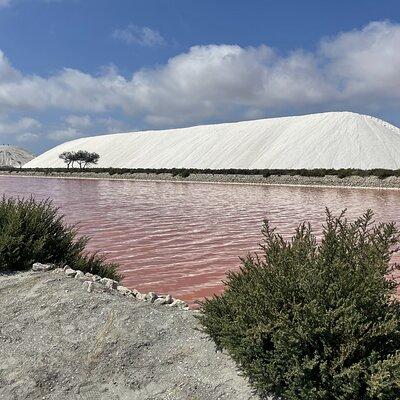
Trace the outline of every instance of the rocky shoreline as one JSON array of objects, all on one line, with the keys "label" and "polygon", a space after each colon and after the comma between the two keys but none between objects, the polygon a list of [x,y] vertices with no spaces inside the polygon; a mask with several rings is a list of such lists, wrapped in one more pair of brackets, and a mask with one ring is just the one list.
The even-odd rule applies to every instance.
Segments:
[{"label": "rocky shoreline", "polygon": [[154,292],[142,293],[135,289],[130,289],[121,285],[116,281],[109,278],[103,278],[97,275],[89,273],[84,273],[80,270],[76,270],[67,265],[61,268],[51,264],[34,263],[32,266],[32,271],[39,272],[54,271],[54,273],[64,273],[67,277],[74,278],[79,281],[82,281],[85,289],[90,293],[94,291],[110,291],[115,290],[120,294],[129,298],[136,300],[149,302],[159,306],[164,305],[171,307],[176,307],[185,310],[189,310],[188,304],[182,300],[173,298],[170,294],[158,294]]},{"label": "rocky shoreline", "polygon": [[194,311],[170,297],[147,294],[142,297],[136,292],[119,285],[114,281],[76,271],[69,267],[61,268],[46,264],[36,264],[31,271],[0,276],[0,294],[2,298],[0,337],[0,399],[11,400],[28,400],[32,399],[53,400],[57,399],[142,400],[257,400],[245,379],[238,374],[235,364],[226,354],[216,352],[213,343],[200,331]]},{"label": "rocky shoreline", "polygon": [[341,178],[335,175],[327,175],[323,177],[309,177],[297,175],[271,175],[267,177],[260,175],[211,174],[197,173],[192,173],[187,178],[169,173],[134,173],[114,174],[112,175],[107,172],[102,173],[84,172],[86,171],[72,173],[58,172],[37,172],[20,170],[10,172],[4,171],[0,171],[0,176],[12,176],[81,179],[133,180],[146,181],[190,182],[199,183],[245,184],[266,185],[310,186],[317,187],[369,188],[382,189],[400,189],[400,177],[392,176],[383,179],[373,176],[362,177],[360,176],[352,176]]}]

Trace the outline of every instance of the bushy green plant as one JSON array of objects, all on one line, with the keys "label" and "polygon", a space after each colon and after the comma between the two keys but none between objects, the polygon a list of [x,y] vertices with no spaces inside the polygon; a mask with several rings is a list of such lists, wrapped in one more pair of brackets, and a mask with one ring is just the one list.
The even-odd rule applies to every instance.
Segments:
[{"label": "bushy green plant", "polygon": [[0,203],[0,272],[24,270],[31,268],[34,262],[49,263],[60,265],[68,264],[73,268],[111,278],[119,280],[120,276],[117,271],[117,265],[112,263],[106,263],[104,257],[96,253],[91,255],[85,252],[85,248],[88,241],[88,237],[77,237],[77,230],[75,226],[66,225],[62,216],[49,200],[36,202],[33,198],[27,199],[16,199],[3,197]]},{"label": "bushy green plant", "polygon": [[186,178],[190,176],[190,171],[186,169],[185,169],[181,171],[180,176],[184,178]]},{"label": "bushy green plant", "polygon": [[327,218],[323,230],[322,240],[319,244],[308,223],[300,225],[288,243],[266,221],[263,229],[264,241],[261,247],[262,255],[244,258],[239,271],[229,271],[223,294],[203,301],[199,318],[204,330],[220,349],[226,349],[261,395],[283,400],[400,400],[400,302],[394,298],[396,283],[387,277],[393,267],[390,260],[393,249],[399,243],[399,235],[394,223],[374,225],[371,210],[353,222],[346,220],[344,213],[335,218],[327,210]]}]

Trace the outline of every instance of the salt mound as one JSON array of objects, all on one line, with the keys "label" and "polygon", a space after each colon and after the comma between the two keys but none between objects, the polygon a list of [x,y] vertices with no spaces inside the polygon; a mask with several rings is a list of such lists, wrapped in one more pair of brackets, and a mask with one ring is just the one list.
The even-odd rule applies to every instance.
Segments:
[{"label": "salt mound", "polygon": [[23,165],[32,160],[35,156],[31,153],[21,148],[13,146],[7,145],[0,145],[0,167],[8,166],[11,167],[19,167]]},{"label": "salt mound", "polygon": [[58,156],[65,151],[86,150],[100,154],[99,167],[132,168],[173,168],[226,169],[230,168],[247,169],[272,169],[353,168],[368,169],[377,168],[400,169],[400,129],[374,117],[348,112],[329,112],[308,115],[199,126],[187,128],[115,134],[82,138],[64,143],[50,150],[25,165],[29,167],[60,167],[65,166]]}]

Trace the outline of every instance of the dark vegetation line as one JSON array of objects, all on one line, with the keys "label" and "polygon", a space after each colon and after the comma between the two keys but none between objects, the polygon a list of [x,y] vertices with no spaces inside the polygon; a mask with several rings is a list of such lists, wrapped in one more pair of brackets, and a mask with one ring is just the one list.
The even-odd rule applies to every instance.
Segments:
[{"label": "dark vegetation line", "polygon": [[272,175],[279,176],[288,176],[323,177],[327,175],[335,176],[342,178],[353,176],[364,177],[374,176],[383,179],[393,176],[400,177],[400,169],[396,170],[384,169],[371,169],[367,170],[357,169],[203,169],[181,168],[163,168],[159,169],[153,168],[68,168],[25,168],[23,169],[11,167],[0,167],[0,171],[13,173],[14,172],[38,172],[46,174],[57,173],[67,173],[71,174],[85,172],[96,174],[97,173],[107,173],[111,175],[133,174],[137,173],[160,174],[168,173],[174,176],[188,177],[192,174],[225,175],[261,175],[267,178]]}]

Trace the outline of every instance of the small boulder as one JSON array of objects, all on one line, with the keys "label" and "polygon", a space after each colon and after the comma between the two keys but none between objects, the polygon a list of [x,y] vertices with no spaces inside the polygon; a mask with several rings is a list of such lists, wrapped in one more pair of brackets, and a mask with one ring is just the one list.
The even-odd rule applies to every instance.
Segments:
[{"label": "small boulder", "polygon": [[71,268],[67,268],[65,271],[65,275],[67,275],[69,277],[75,277],[75,276],[77,272],[77,271]]},{"label": "small boulder", "polygon": [[169,294],[165,297],[165,304],[172,304],[174,300],[172,296]]},{"label": "small boulder", "polygon": [[145,300],[151,303],[155,303],[153,302],[158,298],[157,294],[153,292],[150,292],[145,295]]},{"label": "small boulder", "polygon": [[101,277],[97,275],[93,275],[92,279],[94,283],[95,282],[100,282],[102,278]]},{"label": "small boulder", "polygon": [[168,306],[173,307],[175,307],[183,309],[187,309],[189,308],[187,303],[181,300],[177,299],[176,299]]},{"label": "small boulder", "polygon": [[93,286],[94,282],[92,281],[87,281],[83,282],[84,289],[85,287],[87,291],[87,292],[91,293],[93,289]]},{"label": "small boulder", "polygon": [[79,271],[76,271],[75,279],[85,279],[85,275],[82,271],[78,270]]},{"label": "small boulder", "polygon": [[117,285],[117,291],[124,295],[128,295],[132,294],[132,291],[129,289],[123,286],[119,285],[118,287]]},{"label": "small boulder", "polygon": [[118,285],[118,282],[114,280],[107,278],[102,278],[100,281],[100,283],[104,285],[106,288],[111,289],[117,289]]},{"label": "small boulder", "polygon": [[94,275],[88,272],[86,274],[85,272],[85,277],[90,280],[92,280],[92,279]]},{"label": "small boulder", "polygon": [[40,272],[49,271],[55,269],[55,265],[54,264],[50,264],[34,263],[32,266],[32,270],[36,272]]},{"label": "small boulder", "polygon": [[157,298],[155,301],[154,299],[154,305],[160,306],[163,305],[167,304],[166,302],[166,298],[164,298],[160,297],[161,298]]},{"label": "small boulder", "polygon": [[146,296],[146,294],[143,294],[137,291],[136,290],[136,294],[135,295],[137,300],[139,300],[144,301]]}]

